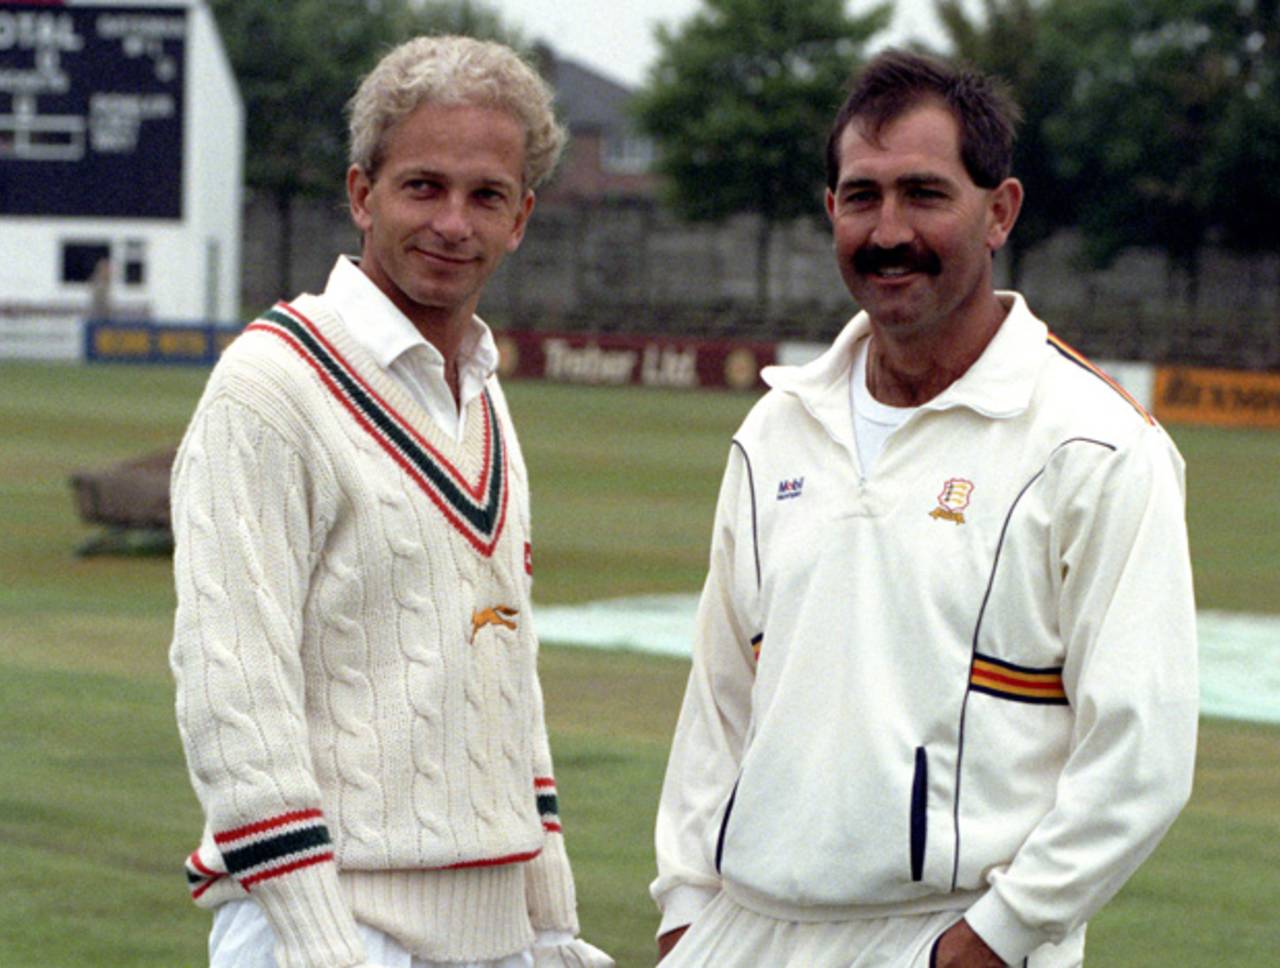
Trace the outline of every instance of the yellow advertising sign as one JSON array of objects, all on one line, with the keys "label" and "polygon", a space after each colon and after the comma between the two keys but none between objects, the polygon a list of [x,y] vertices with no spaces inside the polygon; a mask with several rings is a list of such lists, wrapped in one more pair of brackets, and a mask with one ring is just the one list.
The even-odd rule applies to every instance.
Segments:
[{"label": "yellow advertising sign", "polygon": [[205,330],[175,327],[171,329],[159,329],[155,330],[156,349],[161,358],[202,358],[210,353],[210,334]]},{"label": "yellow advertising sign", "polygon": [[1239,371],[1182,367],[1160,367],[1156,375],[1154,412],[1158,420],[1167,423],[1190,423],[1237,427],[1280,428],[1280,373]]},{"label": "yellow advertising sign", "polygon": [[143,324],[138,326],[122,326],[111,328],[103,327],[94,330],[91,344],[95,355],[117,359],[133,359],[146,361],[151,352],[151,329]]}]

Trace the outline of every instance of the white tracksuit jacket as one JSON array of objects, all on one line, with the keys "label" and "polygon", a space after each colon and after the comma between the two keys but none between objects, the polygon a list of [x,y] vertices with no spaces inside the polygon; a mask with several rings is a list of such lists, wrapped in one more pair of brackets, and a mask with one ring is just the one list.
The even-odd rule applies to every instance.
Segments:
[{"label": "white tracksuit jacket", "polygon": [[721,888],[747,909],[789,920],[824,920],[954,909],[1008,962],[1018,962],[1039,946],[1074,936],[1149,854],[1190,795],[1197,719],[1195,610],[1184,520],[1183,463],[1170,439],[1127,395],[1049,333],[1016,293],[999,294],[1012,307],[1002,327],[973,368],[894,432],[870,475],[861,473],[853,437],[848,384],[854,345],[869,334],[865,314],[855,318],[822,357],[805,366],[766,369],[771,391],[752,411],[733,440],[716,516],[709,572],[699,608],[693,666],[665,780],[657,826],[658,877],[651,890],[664,912],[663,931],[687,922]]}]

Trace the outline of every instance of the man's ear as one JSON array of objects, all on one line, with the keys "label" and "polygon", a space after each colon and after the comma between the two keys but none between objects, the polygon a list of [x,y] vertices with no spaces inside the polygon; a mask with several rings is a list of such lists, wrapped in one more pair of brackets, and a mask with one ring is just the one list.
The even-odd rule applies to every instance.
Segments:
[{"label": "man's ear", "polygon": [[1004,245],[1015,224],[1022,205],[1024,190],[1021,182],[1014,178],[1007,178],[991,192],[989,203],[989,214],[987,236],[987,245],[991,252],[996,252]]},{"label": "man's ear", "polygon": [[346,180],[350,212],[353,220],[362,233],[368,231],[372,224],[372,217],[369,212],[367,206],[368,197],[372,189],[372,181],[363,168],[357,165],[352,165],[348,170]]},{"label": "man's ear", "polygon": [[528,188],[520,201],[511,234],[506,247],[508,252],[514,252],[522,242],[529,218],[535,206],[535,193]]}]

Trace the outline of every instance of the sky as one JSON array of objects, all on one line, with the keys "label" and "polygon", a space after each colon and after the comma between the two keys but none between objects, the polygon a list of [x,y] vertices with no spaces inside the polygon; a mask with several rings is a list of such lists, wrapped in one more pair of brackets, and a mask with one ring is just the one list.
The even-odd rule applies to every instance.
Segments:
[{"label": "sky", "polygon": [[[545,40],[562,56],[577,61],[633,88],[643,83],[649,66],[658,53],[652,30],[659,22],[675,28],[701,7],[701,0],[489,0],[507,23],[519,27],[530,40]],[[934,0],[895,0],[894,20],[889,30],[876,40],[875,47],[912,39],[941,45],[942,35],[934,14]],[[850,10],[856,14],[876,6],[876,0],[850,0]],[[968,4],[971,10],[978,5],[972,2]]]}]

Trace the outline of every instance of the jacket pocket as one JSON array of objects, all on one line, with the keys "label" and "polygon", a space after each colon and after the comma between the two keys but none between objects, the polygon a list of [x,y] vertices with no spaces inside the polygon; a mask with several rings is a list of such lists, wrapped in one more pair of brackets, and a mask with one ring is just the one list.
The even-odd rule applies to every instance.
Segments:
[{"label": "jacket pocket", "polygon": [[928,764],[925,747],[917,747],[915,753],[915,765],[911,796],[910,813],[910,849],[912,881],[919,882],[923,880],[923,874],[927,837],[927,814]]},{"label": "jacket pocket", "polygon": [[721,866],[728,824],[733,809],[738,787],[738,780],[734,785],[725,808],[717,839],[715,855],[715,868],[717,873],[721,873]]}]

